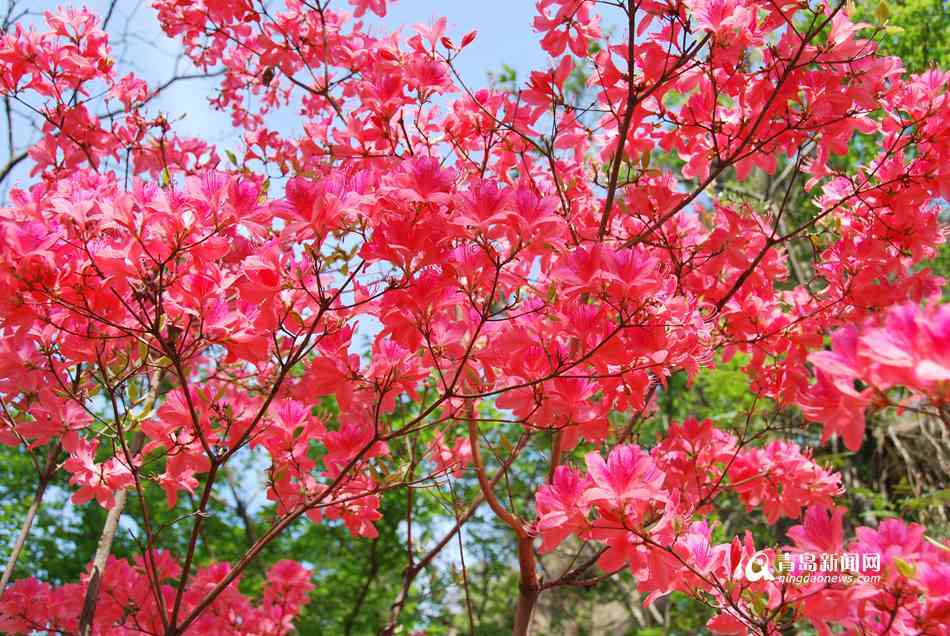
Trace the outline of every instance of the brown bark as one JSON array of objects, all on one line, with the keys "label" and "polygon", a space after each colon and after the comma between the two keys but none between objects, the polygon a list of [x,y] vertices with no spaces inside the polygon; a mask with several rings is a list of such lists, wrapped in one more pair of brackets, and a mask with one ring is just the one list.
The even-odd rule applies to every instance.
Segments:
[{"label": "brown bark", "polygon": [[527,636],[540,591],[540,585],[537,574],[533,544],[533,537],[527,535],[519,538],[518,545],[519,567],[520,572],[519,593],[514,619],[513,636]]},{"label": "brown bark", "polygon": [[473,404],[469,408],[468,430],[474,467],[482,494],[494,513],[514,531],[518,540],[518,553],[520,580],[519,585],[519,592],[514,621],[513,636],[526,636],[540,591],[540,582],[537,575],[537,566],[533,546],[533,536],[528,532],[524,522],[503,506],[494,493],[494,483],[486,476],[484,463],[481,455],[478,437],[478,431]]},{"label": "brown bark", "polygon": [[123,489],[115,494],[115,502],[109,512],[98,542],[91,572],[84,599],[79,628],[79,636],[87,636],[91,633],[95,610],[98,600],[102,577],[106,563],[111,552],[113,542],[118,526],[119,520],[126,504],[128,491]]},{"label": "brown bark", "polygon": [[[80,617],[79,636],[87,636],[91,635],[93,621],[100,590],[102,577],[118,527],[119,521],[127,502],[128,489],[122,489],[115,493],[114,504],[109,511],[98,542],[91,573],[84,598],[82,612]],[[131,457],[136,457],[144,443],[144,434],[140,431],[135,434],[132,442]]]}]

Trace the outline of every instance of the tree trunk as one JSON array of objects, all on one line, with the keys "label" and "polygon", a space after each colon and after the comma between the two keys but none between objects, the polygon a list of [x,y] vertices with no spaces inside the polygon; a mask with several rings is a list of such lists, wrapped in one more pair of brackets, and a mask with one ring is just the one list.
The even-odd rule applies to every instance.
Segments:
[{"label": "tree trunk", "polygon": [[42,501],[47,485],[47,481],[41,480],[34,498],[25,518],[7,563],[0,582],[0,593],[5,589],[13,573],[20,554],[24,546],[34,520]]},{"label": "tree trunk", "polygon": [[13,574],[17,562],[42,502],[45,492],[54,472],[56,464],[56,460],[61,447],[57,444],[49,450],[46,466],[43,473],[39,475],[39,483],[33,500],[24,520],[0,581],[0,594],[4,590]]},{"label": "tree trunk", "polygon": [[[91,634],[95,610],[98,600],[102,577],[108,558],[111,553],[113,541],[118,528],[120,518],[127,503],[128,489],[122,489],[115,494],[114,505],[109,511],[98,542],[91,572],[84,599],[79,628],[79,636],[87,636]],[[130,451],[132,457],[137,456],[143,445],[145,438],[144,433],[137,431],[133,438]]]},{"label": "tree trunk", "polygon": [[112,545],[118,526],[120,518],[126,504],[128,492],[125,488],[115,494],[115,502],[109,512],[98,543],[81,613],[79,631],[80,636],[90,636],[92,624],[100,590],[102,576],[108,558],[111,553]]},{"label": "tree trunk", "polygon": [[519,593],[515,613],[513,632],[513,636],[528,636],[534,609],[540,592],[540,584],[537,576],[532,537],[526,536],[518,540],[518,548],[520,572]]}]

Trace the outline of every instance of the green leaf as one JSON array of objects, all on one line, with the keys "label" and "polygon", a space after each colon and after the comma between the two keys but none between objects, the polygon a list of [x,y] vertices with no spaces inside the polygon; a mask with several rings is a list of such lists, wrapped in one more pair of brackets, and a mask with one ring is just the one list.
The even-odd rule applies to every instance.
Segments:
[{"label": "green leaf", "polygon": [[878,4],[874,14],[882,24],[890,18],[890,11],[888,6],[886,2],[882,0]]},{"label": "green leaf", "polygon": [[917,497],[910,498],[902,502],[902,507],[910,510],[933,507],[938,507],[950,504],[950,488],[943,489]]}]

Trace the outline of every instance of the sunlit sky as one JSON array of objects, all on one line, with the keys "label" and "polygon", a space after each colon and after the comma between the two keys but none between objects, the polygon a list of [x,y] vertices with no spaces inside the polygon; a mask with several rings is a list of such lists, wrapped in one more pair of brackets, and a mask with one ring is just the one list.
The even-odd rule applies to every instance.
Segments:
[{"label": "sunlit sky", "polygon": [[[533,0],[401,0],[391,3],[387,16],[381,19],[371,14],[363,18],[380,34],[402,27],[405,34],[410,35],[414,24],[431,22],[443,15],[449,20],[447,34],[458,41],[464,33],[476,29],[479,35],[457,60],[457,68],[467,84],[477,86],[483,84],[489,71],[499,71],[504,63],[517,70],[519,77],[526,77],[529,69],[546,67],[548,63],[531,26],[536,11]],[[129,33],[123,45],[121,41],[114,43],[117,56],[131,66],[135,72],[151,82],[159,82],[171,76],[178,51],[176,43],[164,37],[149,2],[144,0],[119,0],[108,30],[113,39],[120,39],[124,32]],[[180,132],[214,137],[214,132],[224,134],[230,131],[227,116],[209,111],[205,100],[214,87],[192,82],[173,86],[159,103],[161,108],[171,114],[187,113],[186,119],[181,122]],[[84,2],[60,2],[53,0],[20,0],[19,5],[37,13],[60,4],[84,5],[103,16],[109,5],[108,0],[95,0]],[[350,9],[343,0],[336,0],[335,5],[342,9]]]},{"label": "sunlit sky", "polygon": [[[488,72],[499,72],[505,64],[516,70],[520,80],[526,79],[531,69],[548,68],[549,62],[531,25],[536,12],[534,0],[399,0],[390,4],[387,16],[383,19],[369,13],[364,19],[373,31],[382,34],[401,28],[406,36],[412,35],[413,26],[420,23],[431,23],[441,16],[447,17],[447,34],[458,42],[464,34],[474,29],[479,35],[456,60],[456,67],[464,81],[470,88],[485,85]],[[193,72],[186,60],[180,59],[180,47],[162,33],[150,0],[119,0],[108,28],[115,55],[120,61],[120,72],[133,71],[153,85],[164,82],[174,74],[177,60],[179,73]],[[235,148],[240,142],[227,114],[213,111],[206,101],[215,94],[216,80],[194,80],[173,85],[147,107],[153,112],[157,109],[176,119],[175,130],[184,136],[198,136],[223,148]],[[41,21],[41,13],[61,4],[87,7],[102,16],[109,8],[109,0],[89,0],[82,2],[55,0],[15,0],[19,9],[28,9],[31,15],[25,19],[35,22]],[[26,120],[21,120],[15,128],[15,145],[20,151],[26,142],[37,137]],[[299,132],[299,123],[291,111],[285,111],[280,120],[269,122],[280,130]],[[22,186],[27,180],[27,166],[23,165],[11,176]],[[351,10],[345,0],[334,0],[333,4],[341,10]],[[6,155],[6,143],[0,150]]]}]

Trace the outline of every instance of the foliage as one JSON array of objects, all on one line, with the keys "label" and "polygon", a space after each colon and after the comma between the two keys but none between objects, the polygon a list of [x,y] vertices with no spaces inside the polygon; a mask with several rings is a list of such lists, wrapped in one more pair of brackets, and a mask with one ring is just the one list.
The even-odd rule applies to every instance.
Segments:
[{"label": "foliage", "polygon": [[940,0],[902,0],[898,2],[856,3],[855,20],[885,24],[885,30],[880,42],[880,53],[899,57],[907,69],[913,72],[921,72],[932,66],[946,69],[950,64],[950,8]]}]

